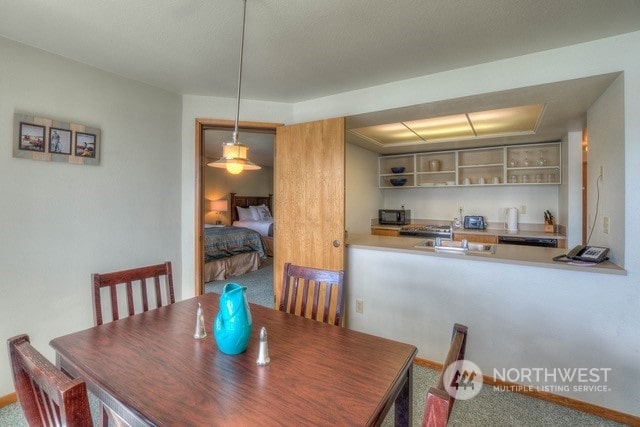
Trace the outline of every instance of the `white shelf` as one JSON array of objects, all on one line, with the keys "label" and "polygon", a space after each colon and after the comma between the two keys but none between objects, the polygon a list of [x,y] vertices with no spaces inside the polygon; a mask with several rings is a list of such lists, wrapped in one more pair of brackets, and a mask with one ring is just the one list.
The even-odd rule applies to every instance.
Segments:
[{"label": "white shelf", "polygon": [[[379,188],[477,186],[520,185],[557,185],[561,183],[561,155],[559,142],[549,143],[531,144],[449,151],[383,156],[379,157]],[[390,179],[407,179],[403,185],[392,185]],[[393,173],[391,169],[397,167],[405,169],[399,173]],[[486,184],[478,184],[482,178]],[[494,183],[495,178],[500,182]]]}]

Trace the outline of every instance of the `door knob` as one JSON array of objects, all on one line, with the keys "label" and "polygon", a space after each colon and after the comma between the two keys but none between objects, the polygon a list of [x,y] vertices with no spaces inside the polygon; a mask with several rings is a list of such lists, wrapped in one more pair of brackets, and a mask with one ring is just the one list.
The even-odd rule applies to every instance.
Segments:
[{"label": "door knob", "polygon": [[340,241],[336,239],[336,240],[333,241],[333,246],[337,248],[338,247],[340,247],[341,243]]}]

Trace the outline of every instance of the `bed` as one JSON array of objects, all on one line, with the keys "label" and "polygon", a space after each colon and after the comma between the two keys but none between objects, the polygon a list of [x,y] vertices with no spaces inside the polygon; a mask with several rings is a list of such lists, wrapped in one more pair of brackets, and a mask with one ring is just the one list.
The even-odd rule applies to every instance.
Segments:
[{"label": "bed", "polygon": [[[222,280],[247,273],[258,269],[262,260],[266,259],[267,255],[272,253],[272,232],[272,228],[264,224],[248,224],[249,227],[242,226],[242,222],[239,220],[236,207],[247,208],[251,206],[264,206],[270,210],[272,196],[238,196],[234,193],[230,193],[230,201],[232,216],[232,226],[223,227],[210,225],[205,225],[203,236],[204,270],[204,281]],[[266,236],[255,230],[255,228],[260,228]]]},{"label": "bed", "polygon": [[[260,234],[267,256],[273,256],[273,237],[274,221],[272,215],[272,194],[265,196],[239,196],[235,193],[230,193],[230,207],[232,226],[248,228],[254,230]],[[242,216],[243,212],[245,216]]]}]

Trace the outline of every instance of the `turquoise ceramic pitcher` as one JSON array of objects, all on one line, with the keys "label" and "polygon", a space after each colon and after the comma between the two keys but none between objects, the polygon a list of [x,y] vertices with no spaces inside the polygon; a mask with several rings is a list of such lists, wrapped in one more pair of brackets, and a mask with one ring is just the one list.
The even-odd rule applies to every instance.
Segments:
[{"label": "turquoise ceramic pitcher", "polygon": [[250,311],[246,296],[246,287],[233,283],[227,283],[224,287],[219,302],[219,310],[213,325],[213,331],[215,339],[219,349],[224,353],[233,355],[241,353],[245,351],[247,347],[251,333],[252,325],[252,320]]}]

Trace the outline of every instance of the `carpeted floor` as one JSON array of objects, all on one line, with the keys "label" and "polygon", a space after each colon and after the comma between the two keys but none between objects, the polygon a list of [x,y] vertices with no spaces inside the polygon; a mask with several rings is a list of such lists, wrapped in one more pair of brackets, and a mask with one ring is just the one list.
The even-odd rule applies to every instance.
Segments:
[{"label": "carpeted floor", "polygon": [[[449,426],[594,426],[620,426],[620,424],[536,399],[514,393],[494,390],[491,386],[484,386],[479,394],[470,400],[456,400]],[[259,269],[240,277],[207,283],[204,291],[220,293],[225,283],[232,282],[247,286],[247,299],[251,302],[273,308],[273,288],[272,281],[273,273],[272,258]],[[413,400],[414,426],[420,426],[423,417],[425,400],[429,388],[438,382],[438,372],[419,365],[414,365]],[[0,427],[18,427],[27,425],[17,402],[0,409]],[[94,422],[97,426],[97,400],[90,394]],[[393,407],[384,422],[382,426],[393,426]],[[332,425],[331,420],[327,420],[327,425]],[[284,418],[280,423],[287,424]]]},{"label": "carpeted floor", "polygon": [[205,283],[205,293],[221,293],[224,285],[231,282],[239,284],[247,287],[246,295],[249,302],[265,306],[270,308],[274,308],[273,277],[273,258],[270,257],[262,263],[259,269],[241,276]]}]

